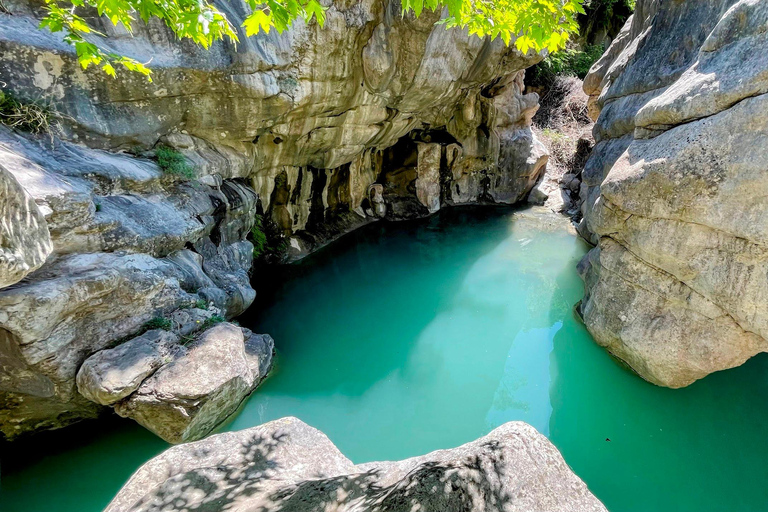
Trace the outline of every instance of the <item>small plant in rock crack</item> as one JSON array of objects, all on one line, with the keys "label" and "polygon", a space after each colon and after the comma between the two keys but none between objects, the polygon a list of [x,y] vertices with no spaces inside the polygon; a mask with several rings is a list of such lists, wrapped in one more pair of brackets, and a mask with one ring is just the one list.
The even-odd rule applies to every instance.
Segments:
[{"label": "small plant in rock crack", "polygon": [[172,330],[173,326],[172,322],[170,319],[163,317],[154,317],[144,325],[143,330],[146,331],[156,329],[160,329],[168,331]]},{"label": "small plant in rock crack", "polygon": [[270,219],[263,215],[255,215],[254,224],[251,230],[250,240],[254,246],[253,253],[254,260],[266,262],[272,262],[280,260],[289,247],[289,242],[274,223]]},{"label": "small plant in rock crack", "polygon": [[226,321],[226,319],[218,315],[214,315],[204,321],[202,325],[202,329],[205,330],[215,325]]},{"label": "small plant in rock crack", "polygon": [[198,309],[208,310],[209,308],[209,303],[204,299],[197,299],[195,303],[194,307]]},{"label": "small plant in rock crack", "polygon": [[182,153],[175,149],[167,146],[158,146],[155,150],[155,156],[159,166],[164,173],[173,175],[188,179],[195,178],[194,168],[191,167]]}]

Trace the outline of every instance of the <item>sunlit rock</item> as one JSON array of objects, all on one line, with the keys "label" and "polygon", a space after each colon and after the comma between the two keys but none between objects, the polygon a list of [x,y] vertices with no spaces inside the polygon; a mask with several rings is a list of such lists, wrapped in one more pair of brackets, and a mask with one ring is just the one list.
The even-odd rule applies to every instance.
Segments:
[{"label": "sunlit rock", "polygon": [[[258,335],[229,323],[220,323],[203,332],[187,345],[176,351],[167,363],[150,376],[127,398],[115,405],[115,410],[122,416],[131,418],[169,442],[177,443],[201,439],[219,425],[236,410],[245,397],[264,379],[271,365],[274,342],[268,335]],[[114,362],[119,366],[123,361]]]},{"label": "sunlit rock", "polygon": [[713,0],[698,2],[662,2],[642,0],[623,31],[584,82],[597,117],[595,136],[598,142],[584,170],[584,219],[579,231],[598,245],[581,264],[587,291],[580,310],[593,337],[650,382],[671,387],[682,387],[713,372],[742,364],[746,359],[768,348],[768,285],[764,277],[768,271],[768,179],[765,172],[768,159],[768,59],[768,36],[764,29],[768,14],[768,3],[751,0]]},{"label": "sunlit rock", "polygon": [[288,417],[245,430],[218,434],[205,440],[171,448],[148,462],[135,473],[104,512],[132,512],[199,510],[212,512],[258,510],[265,512],[293,510],[305,512],[337,511],[438,512],[457,510],[477,512],[605,512],[605,508],[570,469],[555,447],[532,427],[522,422],[506,423],[482,438],[454,449],[443,450],[397,462],[374,462],[356,466],[343,455],[324,434],[295,418]]}]

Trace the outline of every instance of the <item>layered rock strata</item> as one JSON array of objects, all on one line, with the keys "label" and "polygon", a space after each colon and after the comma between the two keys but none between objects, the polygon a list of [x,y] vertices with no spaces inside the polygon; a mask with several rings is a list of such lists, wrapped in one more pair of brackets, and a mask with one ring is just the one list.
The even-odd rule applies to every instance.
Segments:
[{"label": "layered rock strata", "polygon": [[[149,149],[160,141],[179,149],[191,160],[199,176],[218,175],[225,179],[246,178],[259,195],[262,207],[286,235],[301,234],[293,240],[294,252],[303,253],[338,233],[384,215],[394,218],[432,213],[443,204],[492,201],[512,203],[524,196],[545,164],[544,150],[528,129],[538,97],[522,94],[521,71],[542,58],[534,53],[525,55],[503,44],[434,25],[441,15],[427,11],[419,18],[402,16],[399,2],[368,0],[330,3],[323,28],[300,21],[282,35],[273,32],[249,38],[239,32],[240,44],[218,43],[209,51],[176,40],[159,22],[137,27],[129,35],[104,20],[91,20],[108,38],[109,48],[152,64],[153,82],[125,71],[114,81],[97,69],[83,71],[59,36],[36,30],[41,12],[36,2],[13,0],[5,3],[13,15],[0,15],[0,79],[20,97],[49,99],[60,114],[66,138],[107,150]],[[237,29],[248,11],[244,2],[219,2]],[[375,205],[375,183],[382,184],[387,213]]]},{"label": "layered rock strata", "polygon": [[597,144],[583,174],[584,219],[579,229],[597,245],[580,266],[587,286],[581,309],[585,321],[595,339],[649,381],[669,387],[683,387],[713,372],[737,366],[757,353],[768,350],[768,266],[768,176],[768,44],[768,3],[756,0],[712,0],[697,2],[667,2],[640,0],[633,16],[603,58],[593,67],[584,84],[594,114],[599,113],[594,132]]},{"label": "layered rock strata", "polygon": [[180,180],[163,173],[153,161],[85,148],[59,141],[27,139],[0,126],[0,162],[31,199],[28,203],[41,213],[45,235],[51,238],[52,253],[45,264],[20,282],[0,290],[0,430],[9,438],[28,431],[59,427],[76,420],[96,416],[101,408],[78,393],[74,379],[83,361],[92,354],[128,340],[155,318],[170,318],[174,311],[202,302],[216,308],[221,315],[231,317],[242,313],[255,297],[249,278],[253,246],[244,239],[253,224],[257,194],[238,180],[222,180],[218,186]]},{"label": "layered rock strata", "polygon": [[[297,258],[349,229],[380,218],[399,219],[427,215],[450,203],[515,202],[525,196],[544,166],[546,155],[529,128],[538,97],[522,94],[522,70],[542,58],[435,24],[441,14],[425,12],[419,19],[401,15],[399,2],[363,0],[329,3],[325,28],[299,21],[282,35],[274,32],[249,38],[241,32],[238,46],[222,41],[206,51],[176,39],[162,24],[137,25],[132,35],[104,20],[90,19],[108,38],[102,42],[114,51],[151,63],[153,81],[124,71],[114,80],[95,67],[84,71],[59,35],[38,30],[43,5],[31,0],[6,0],[0,19],[0,83],[21,100],[38,100],[54,110],[58,136],[35,138],[0,128],[0,188],[3,194],[0,211],[0,343],[0,430],[7,437],[63,425],[98,414],[107,399],[98,390],[87,398],[78,392],[75,376],[85,360],[100,351],[117,347],[140,335],[149,320],[170,317],[202,300],[231,318],[244,311],[255,297],[249,281],[253,250],[247,239],[256,214],[264,214],[289,241],[289,258]],[[181,154],[189,171],[176,176],[163,171],[151,158],[161,145]],[[248,12],[245,2],[217,2],[237,28]],[[157,363],[149,362],[134,378],[139,379]]]},{"label": "layered rock strata", "polygon": [[386,511],[390,512],[463,510],[477,512],[514,511],[563,512],[605,512],[605,508],[570,469],[554,446],[530,426],[521,422],[511,422],[499,427],[486,436],[463,446],[397,462],[378,462],[356,465],[343,456],[324,434],[294,418],[283,418],[254,428],[212,436],[202,441],[173,447],[148,462],[135,473],[104,512],[135,512],[195,510],[218,511],[357,511]]}]

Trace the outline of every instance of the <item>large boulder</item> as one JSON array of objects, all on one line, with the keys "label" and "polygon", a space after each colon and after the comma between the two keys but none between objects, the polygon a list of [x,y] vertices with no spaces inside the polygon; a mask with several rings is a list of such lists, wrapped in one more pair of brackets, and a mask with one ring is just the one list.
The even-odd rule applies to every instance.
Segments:
[{"label": "large boulder", "polygon": [[597,117],[595,129],[596,146],[585,168],[582,195],[584,220],[579,230],[597,245],[581,264],[587,291],[580,309],[587,326],[595,339],[650,382],[671,387],[683,387],[713,372],[739,365],[756,353],[768,350],[768,249],[768,174],[768,54],[764,51],[768,46],[768,2],[753,0],[709,0],[697,2],[665,2],[639,0],[635,14],[603,58],[592,69],[584,84]]},{"label": "large boulder", "polygon": [[88,358],[79,369],[76,379],[78,392],[87,399],[102,405],[111,405],[128,396],[138,389],[141,384],[158,369],[172,360],[176,351],[180,350],[179,337],[171,332],[157,328],[110,349],[105,349]]},{"label": "large boulder", "polygon": [[605,512],[605,508],[570,469],[557,450],[547,439],[525,423],[513,422],[502,425],[483,438],[454,449],[443,450],[398,462],[376,462],[356,466],[343,455],[324,434],[294,418],[283,418],[249,429],[215,435],[201,441],[171,448],[143,465],[131,478],[104,512],[134,512],[198,510],[216,511],[291,511],[314,512],[333,511],[442,512],[452,510],[479,512]]},{"label": "large boulder", "polygon": [[[162,340],[155,340],[154,350],[147,348],[143,357],[134,351],[139,345],[127,349],[134,353],[133,357],[124,356],[112,361],[113,371],[117,371],[133,358],[142,358],[136,366],[140,366],[142,377],[148,377],[138,386],[133,385],[140,371],[120,374],[135,390],[126,398],[114,405],[116,412],[122,416],[131,418],[169,442],[176,443],[198,440],[208,434],[236,411],[241,402],[252,392],[265,377],[271,365],[274,342],[268,335],[257,335],[230,323],[219,323],[195,337],[188,345],[180,347],[166,362],[161,358],[170,351],[159,344]],[[99,354],[86,361],[86,366],[94,358],[98,358],[97,365],[104,360]],[[146,340],[141,340],[140,346],[144,346]]]}]

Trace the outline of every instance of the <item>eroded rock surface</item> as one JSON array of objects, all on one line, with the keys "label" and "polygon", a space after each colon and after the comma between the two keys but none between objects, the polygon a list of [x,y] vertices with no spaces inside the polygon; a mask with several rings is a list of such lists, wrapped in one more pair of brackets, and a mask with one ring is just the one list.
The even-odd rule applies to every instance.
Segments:
[{"label": "eroded rock surface", "polygon": [[137,337],[114,348],[101,351],[88,358],[79,369],[76,380],[79,393],[89,400],[104,405],[111,405],[128,396],[138,389],[141,384],[158,369],[172,360],[176,352],[180,350],[179,337],[172,332],[156,329]]},{"label": "eroded rock surface", "polygon": [[33,199],[17,181],[15,177],[0,164],[0,234],[0,288],[14,284],[31,272],[42,266],[52,249],[50,236],[45,219]]},{"label": "eroded rock surface", "polygon": [[136,472],[104,512],[133,512],[197,510],[215,511],[336,511],[441,512],[451,510],[479,512],[605,512],[605,508],[570,469],[554,446],[530,426],[521,422],[511,422],[499,427],[486,436],[463,446],[397,462],[376,462],[356,466],[339,452],[324,434],[294,418],[284,418],[245,430],[219,434],[199,442],[173,447],[148,462]]},{"label": "eroded rock surface", "polygon": [[122,416],[131,418],[169,442],[177,443],[201,439],[219,425],[236,410],[245,397],[249,395],[265,377],[271,365],[274,342],[268,335],[258,335],[229,323],[220,323],[203,332],[187,345],[181,347],[173,356],[171,361],[161,367],[148,378],[127,398],[115,405],[116,412]]},{"label": "eroded rock surface", "polygon": [[9,438],[28,431],[59,427],[77,420],[96,416],[100,407],[77,392],[75,377],[81,364],[91,355],[137,334],[147,322],[157,317],[169,317],[176,311],[201,301],[214,307],[228,318],[242,312],[256,296],[250,285],[252,245],[243,239],[253,224],[257,195],[249,186],[228,179],[215,187],[168,177],[150,160],[90,149],[57,140],[27,138],[0,127],[0,157],[7,172],[16,180],[42,215],[53,250],[46,264],[19,283],[0,291],[0,430]]},{"label": "eroded rock surface", "polygon": [[[32,0],[6,0],[0,16],[0,83],[21,99],[42,101],[58,112],[59,137],[36,138],[0,128],[0,162],[22,191],[13,191],[14,202],[25,194],[29,220],[39,219],[18,232],[38,244],[13,242],[17,255],[12,269],[0,268],[0,287],[27,276],[24,281],[0,291],[0,430],[8,437],[35,430],[59,427],[94,414],[123,390],[89,388],[90,401],[77,391],[75,376],[86,358],[134,337],[154,318],[177,318],[179,310],[203,301],[230,318],[243,312],[255,298],[251,283],[252,245],[246,240],[258,212],[288,240],[289,258],[297,258],[345,232],[372,220],[420,217],[450,204],[497,202],[512,203],[522,199],[539,176],[547,157],[529,129],[538,96],[523,94],[522,71],[542,57],[436,24],[441,14],[425,12],[419,19],[401,15],[399,1],[363,0],[330,3],[324,28],[298,21],[290,30],[248,38],[241,32],[238,46],[220,42],[207,51],[180,40],[155,20],[128,35],[105,20],[92,20],[109,38],[108,47],[144,62],[152,60],[153,81],[124,71],[114,80],[95,67],[84,71],[60,35],[37,29],[43,8]],[[187,177],[165,173],[151,157],[161,145],[180,151],[190,168]],[[217,2],[238,29],[248,10],[244,2]],[[9,215],[0,205],[0,223]]]},{"label": "eroded rock surface", "polygon": [[594,131],[597,144],[583,174],[584,220],[579,230],[598,245],[581,264],[587,287],[581,311],[594,338],[651,382],[672,387],[682,387],[713,372],[739,365],[756,353],[768,350],[768,283],[766,276],[768,229],[768,63],[766,23],[768,19],[768,2],[753,0],[711,0],[699,2],[662,2],[646,0],[637,2],[637,11],[604,57],[593,68],[585,81],[585,91],[591,95],[593,110],[599,113]]}]

